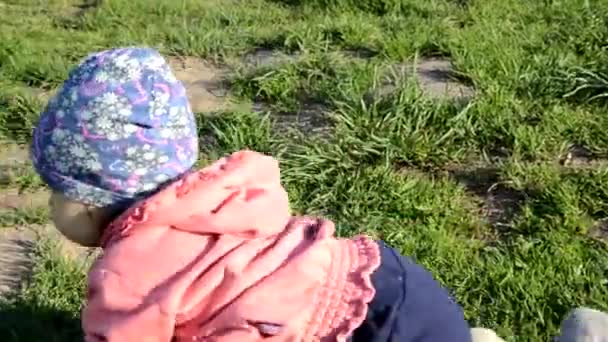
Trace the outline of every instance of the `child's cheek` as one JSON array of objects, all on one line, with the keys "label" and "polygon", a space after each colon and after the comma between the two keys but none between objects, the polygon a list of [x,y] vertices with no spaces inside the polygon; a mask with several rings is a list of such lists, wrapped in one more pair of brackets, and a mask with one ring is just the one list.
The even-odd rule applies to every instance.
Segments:
[{"label": "child's cheek", "polygon": [[87,207],[79,203],[75,203],[60,197],[62,195],[53,195],[50,200],[51,206],[51,214],[52,220],[56,228],[68,239],[82,246],[97,246],[101,235],[98,229],[99,224],[93,221],[87,211]]}]

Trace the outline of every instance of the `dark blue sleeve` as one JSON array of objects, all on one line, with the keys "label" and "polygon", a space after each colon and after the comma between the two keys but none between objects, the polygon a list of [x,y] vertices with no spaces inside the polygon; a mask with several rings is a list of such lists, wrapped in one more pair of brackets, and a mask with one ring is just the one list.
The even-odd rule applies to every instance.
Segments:
[{"label": "dark blue sleeve", "polygon": [[367,317],[363,324],[355,331],[349,341],[354,342],[383,342],[388,341],[411,342],[471,342],[469,326],[464,317],[462,308],[456,303],[445,289],[435,280],[430,272],[409,258],[402,256],[395,250],[380,241],[381,257],[381,265],[372,276],[372,281],[376,291],[376,295],[370,304]]}]

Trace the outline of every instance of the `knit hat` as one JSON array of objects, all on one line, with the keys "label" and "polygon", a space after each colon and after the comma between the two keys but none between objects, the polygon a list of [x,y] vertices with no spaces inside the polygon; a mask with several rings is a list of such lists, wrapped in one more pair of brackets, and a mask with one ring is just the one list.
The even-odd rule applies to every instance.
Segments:
[{"label": "knit hat", "polygon": [[198,145],[196,123],[188,102],[184,86],[176,79],[166,61],[157,51],[147,48],[118,48],[92,54],[73,70],[57,95],[49,102],[33,132],[32,159],[35,168],[45,182],[54,190],[75,201],[99,207],[125,207],[157,190],[161,185],[178,177],[191,169],[197,158]]}]

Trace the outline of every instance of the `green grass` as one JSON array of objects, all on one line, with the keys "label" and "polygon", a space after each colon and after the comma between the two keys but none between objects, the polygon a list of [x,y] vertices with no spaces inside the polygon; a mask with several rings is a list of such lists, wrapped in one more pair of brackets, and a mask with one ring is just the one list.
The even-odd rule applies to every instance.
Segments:
[{"label": "green grass", "polygon": [[59,254],[57,245],[45,240],[40,242],[35,251],[34,274],[28,287],[17,293],[7,300],[0,300],[0,314],[3,318],[0,323],[0,330],[3,340],[12,342],[31,341],[47,341],[58,342],[82,340],[82,334],[80,330],[79,313],[85,286],[84,269],[76,265],[66,257]]},{"label": "green grass", "polygon": [[32,208],[20,208],[8,210],[4,210],[0,211],[0,229],[5,228],[16,226],[35,225],[39,225],[47,223],[50,219],[49,210],[48,208],[40,208],[34,207]]},{"label": "green grass", "polygon": [[[206,137],[201,165],[232,151],[249,148],[272,154],[281,161],[284,182],[296,212],[323,215],[335,220],[342,236],[364,232],[382,238],[425,265],[456,295],[472,325],[492,328],[509,341],[545,341],[556,333],[561,319],[572,307],[586,305],[608,311],[608,251],[606,242],[590,239],[587,232],[601,219],[608,217],[608,169],[602,160],[608,158],[608,45],[608,5],[605,1],[427,0],[204,1],[112,0],[78,18],[71,15],[70,1],[0,1],[0,138],[26,141],[44,102],[31,95],[31,88],[52,89],[60,84],[71,67],[89,52],[109,47],[133,44],[151,45],[166,53],[196,56],[234,64],[240,56],[261,47],[301,56],[297,60],[256,70],[237,68],[232,80],[232,93],[245,100],[265,102],[268,116],[246,112],[226,113],[218,117],[199,116],[200,135]],[[76,316],[82,297],[82,273],[52,253],[42,252],[34,280],[17,299],[1,307],[16,319],[0,327],[12,331],[9,341],[78,340]],[[398,79],[395,93],[376,99],[367,96],[380,87],[390,66],[430,56],[449,56],[460,76],[476,88],[476,96],[469,104],[426,97],[411,80]],[[329,138],[306,134],[284,136],[272,128],[278,112],[291,112],[308,103],[322,103],[333,128]],[[484,193],[491,184],[462,184],[451,170],[467,170],[473,178],[481,178],[488,168],[496,169],[491,190],[499,194],[522,194],[512,215],[497,224],[483,214]],[[581,166],[562,166],[559,162],[572,145],[585,147],[599,162]],[[347,57],[347,51],[368,51],[370,59]],[[40,216],[29,214],[23,222],[35,221]],[[20,185],[37,186],[26,177]]]}]

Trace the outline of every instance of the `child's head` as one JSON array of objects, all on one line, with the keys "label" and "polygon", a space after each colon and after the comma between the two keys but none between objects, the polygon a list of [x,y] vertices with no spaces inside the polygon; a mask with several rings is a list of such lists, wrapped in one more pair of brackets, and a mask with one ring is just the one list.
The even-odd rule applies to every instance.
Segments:
[{"label": "child's head", "polygon": [[86,245],[96,245],[102,230],[115,216],[137,201],[157,191],[162,185],[175,179],[192,168],[197,159],[198,144],[195,120],[190,108],[184,87],[175,77],[163,57],[154,50],[146,48],[124,48],[104,51],[91,55],[72,71],[58,94],[50,101],[34,131],[32,158],[36,170],[53,191],[50,201],[53,219],[58,229],[71,240]]}]

